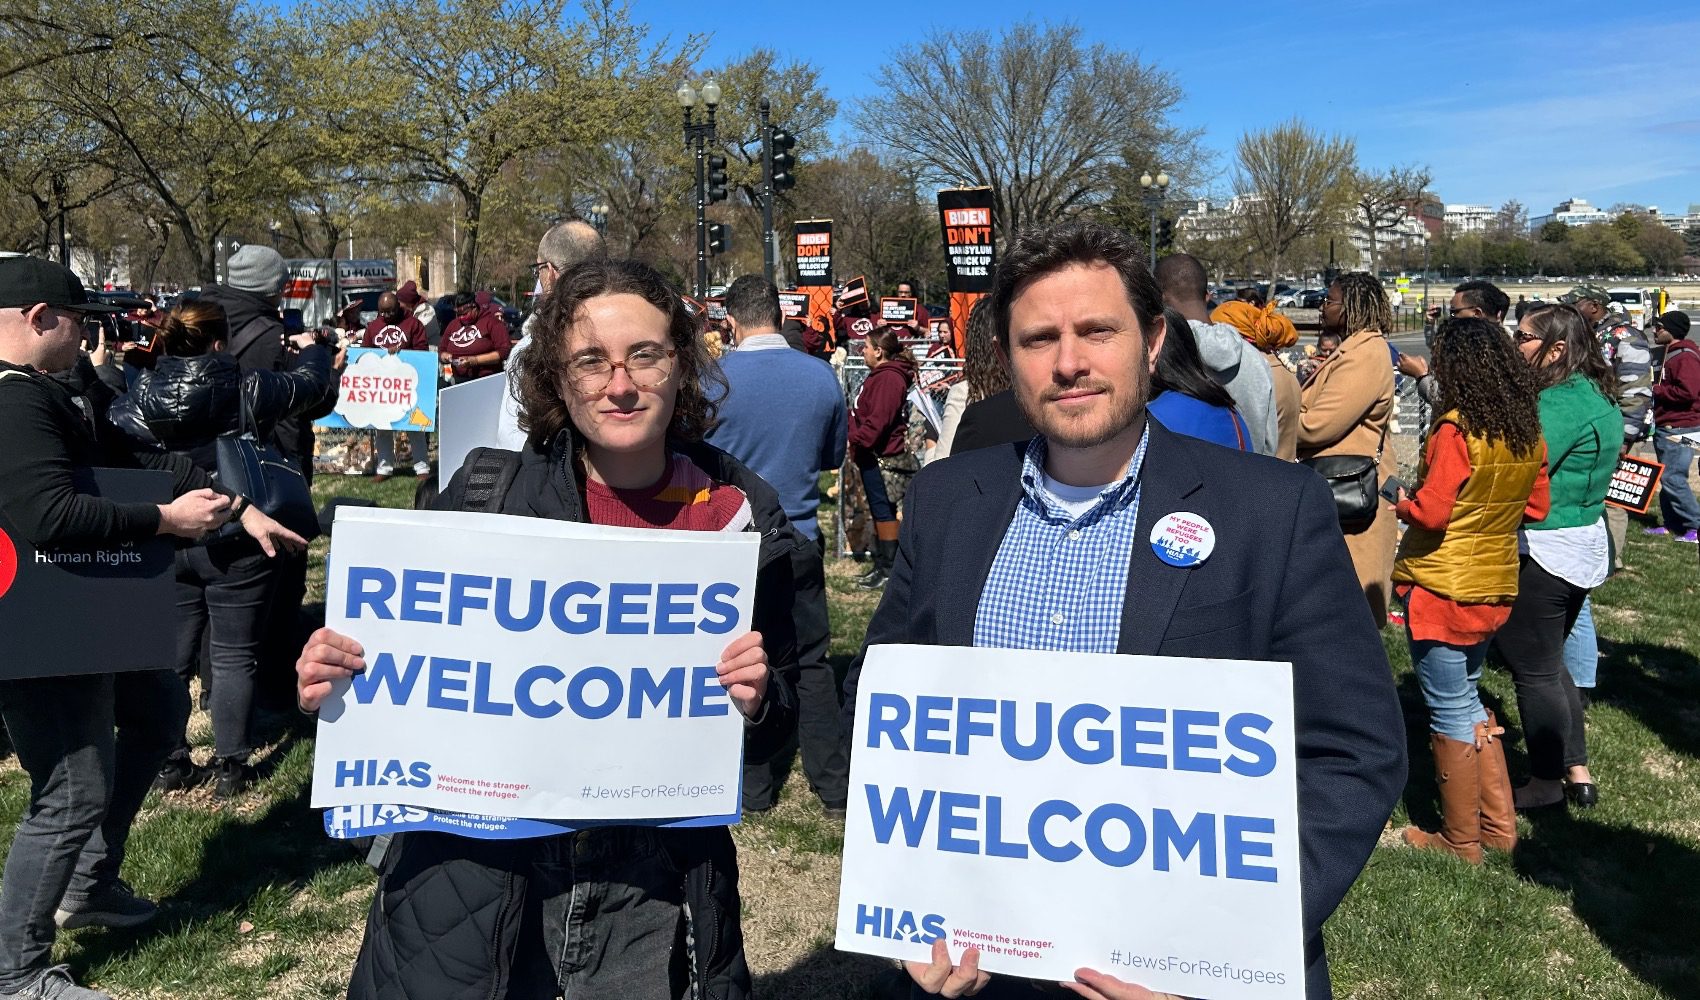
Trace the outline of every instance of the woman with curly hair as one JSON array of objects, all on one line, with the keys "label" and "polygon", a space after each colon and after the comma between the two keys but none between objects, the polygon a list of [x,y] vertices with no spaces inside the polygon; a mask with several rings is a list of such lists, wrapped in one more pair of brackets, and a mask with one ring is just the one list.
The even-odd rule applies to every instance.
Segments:
[{"label": "woman with curly hair", "polygon": [[[530,343],[513,372],[527,440],[507,491],[494,503],[500,513],[640,529],[751,532],[761,539],[752,618],[755,630],[731,641],[717,665],[718,681],[744,720],[745,760],[768,761],[795,735],[797,651],[790,552],[809,543],[789,524],[774,489],[727,454],[702,442],[726,385],[678,292],[645,263],[595,258],[562,271],[538,312]],[[735,846],[726,827],[599,825],[573,832],[511,840],[480,840],[431,831],[399,833],[388,847],[348,994],[354,1000],[389,998],[616,996],[742,1000],[752,992],[742,936]],[[363,667],[361,647],[350,638],[321,628],[297,662],[298,698],[304,710],[317,710],[337,683]],[[439,498],[438,509],[468,509],[484,474],[462,467]]]},{"label": "woman with curly hair", "polygon": [[[1392,323],[1391,309],[1379,279],[1366,272],[1341,274],[1330,286],[1320,314],[1324,333],[1337,333],[1343,340],[1302,387],[1297,444],[1299,460],[1336,456],[1375,456],[1379,481],[1396,472],[1395,455],[1385,444],[1395,406],[1393,371],[1385,335]],[[1393,555],[1398,536],[1397,519],[1391,505],[1378,501],[1375,516],[1366,522],[1341,525],[1374,624],[1378,629],[1386,623]]]},{"label": "woman with curly hair", "polygon": [[1519,324],[1517,346],[1533,369],[1539,386],[1540,426],[1547,445],[1552,505],[1545,519],[1525,530],[1517,598],[1509,618],[1496,637],[1497,648],[1513,676],[1532,778],[1516,792],[1516,808],[1527,809],[1569,803],[1587,809],[1599,796],[1589,769],[1580,696],[1563,658],[1564,644],[1591,589],[1603,582],[1611,566],[1604,502],[1621,447],[1621,416],[1615,405],[1617,383],[1589,323],[1573,305],[1548,305],[1529,310]]},{"label": "woman with curly hair", "polygon": [[1397,518],[1408,524],[1391,578],[1407,608],[1407,640],[1430,717],[1430,740],[1441,798],[1442,827],[1435,835],[1410,826],[1402,834],[1408,844],[1447,851],[1475,864],[1482,860],[1482,846],[1509,851],[1517,842],[1512,793],[1496,718],[1481,703],[1477,688],[1489,641],[1510,616],[1518,590],[1518,528],[1526,521],[1537,521],[1547,516],[1549,493],[1539,416],[1537,380],[1501,327],[1489,319],[1459,318],[1441,324],[1432,346],[1440,412],[1427,439],[1414,492],[1397,503]]}]

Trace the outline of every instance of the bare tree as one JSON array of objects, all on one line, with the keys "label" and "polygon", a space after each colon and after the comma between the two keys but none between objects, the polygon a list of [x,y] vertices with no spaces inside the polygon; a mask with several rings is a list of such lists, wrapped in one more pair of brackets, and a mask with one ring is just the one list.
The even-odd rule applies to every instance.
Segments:
[{"label": "bare tree", "polygon": [[937,31],[904,52],[903,57],[883,61],[875,77],[878,93],[861,102],[853,121],[867,141],[885,148],[923,181],[946,185],[988,186],[994,191],[994,223],[1002,234],[1072,216],[1102,201],[1112,189],[1114,168],[1125,165],[1132,150],[1184,178],[1203,161],[1195,132],[1179,128],[1170,118],[1182,95],[1172,76],[1128,53],[1101,44],[1086,46],[1077,26],[1022,22],[994,37],[990,32]]},{"label": "bare tree", "polygon": [[1372,274],[1378,273],[1378,245],[1381,234],[1395,232],[1412,213],[1413,208],[1433,178],[1428,168],[1414,166],[1396,167],[1378,173],[1361,170],[1353,171],[1354,207],[1358,221],[1362,224],[1368,239],[1369,269]]},{"label": "bare tree", "polygon": [[1334,222],[1350,207],[1351,179],[1356,153],[1354,140],[1336,135],[1324,135],[1296,118],[1266,130],[1244,134],[1238,142],[1235,184],[1244,202],[1243,222],[1257,254],[1268,262],[1270,282],[1278,280],[1282,258],[1300,241]]}]

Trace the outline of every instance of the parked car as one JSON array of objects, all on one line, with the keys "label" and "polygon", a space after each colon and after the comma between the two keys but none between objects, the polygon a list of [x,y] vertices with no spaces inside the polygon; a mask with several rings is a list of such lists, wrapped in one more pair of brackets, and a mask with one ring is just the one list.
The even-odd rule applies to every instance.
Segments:
[{"label": "parked car", "polygon": [[1319,309],[1327,297],[1327,289],[1309,289],[1300,293],[1298,300],[1299,307],[1307,309]]}]

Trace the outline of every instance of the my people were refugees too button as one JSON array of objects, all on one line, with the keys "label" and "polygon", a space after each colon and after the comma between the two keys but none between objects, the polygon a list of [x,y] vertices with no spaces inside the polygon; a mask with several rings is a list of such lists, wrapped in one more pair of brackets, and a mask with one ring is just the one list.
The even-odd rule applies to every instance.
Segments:
[{"label": "my people were refugees too button", "polygon": [[1202,563],[1212,554],[1216,542],[1214,528],[1202,516],[1188,512],[1177,512],[1165,516],[1156,523],[1150,537],[1151,547],[1159,559],[1172,566],[1189,567]]}]

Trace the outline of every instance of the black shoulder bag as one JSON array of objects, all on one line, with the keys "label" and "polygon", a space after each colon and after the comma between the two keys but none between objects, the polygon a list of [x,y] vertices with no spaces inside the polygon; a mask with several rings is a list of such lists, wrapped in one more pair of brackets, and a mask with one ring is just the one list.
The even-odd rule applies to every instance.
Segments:
[{"label": "black shoulder bag", "polygon": [[[260,441],[245,399],[241,403],[241,426],[239,431],[216,438],[217,481],[224,488],[249,499],[253,505],[285,527],[310,540],[320,535],[320,525],[308,485],[297,464],[282,453],[274,441]],[[233,519],[211,536],[215,542],[245,536],[239,523]]]},{"label": "black shoulder bag", "polygon": [[1383,429],[1375,456],[1339,455],[1312,457],[1301,462],[1326,480],[1332,494],[1341,526],[1346,531],[1361,530],[1374,521],[1379,507],[1379,466],[1393,414],[1389,413],[1388,420]]}]

